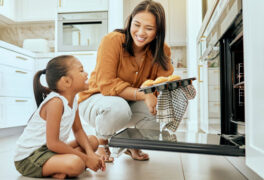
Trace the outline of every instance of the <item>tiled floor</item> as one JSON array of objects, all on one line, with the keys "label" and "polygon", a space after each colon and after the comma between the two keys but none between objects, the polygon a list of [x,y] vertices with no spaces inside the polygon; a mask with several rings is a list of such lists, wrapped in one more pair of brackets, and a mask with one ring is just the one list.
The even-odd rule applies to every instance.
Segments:
[{"label": "tiled floor", "polygon": [[[106,172],[100,172],[96,173],[89,170],[85,171],[82,175],[79,176],[79,179],[88,179],[99,180],[103,179],[112,180],[148,180],[148,179],[155,180],[169,180],[173,179],[178,180],[224,180],[222,179],[231,180],[242,180],[247,179],[223,156],[204,155],[181,153],[166,152],[154,151],[147,151],[150,156],[150,160],[145,162],[133,161],[130,157],[123,154],[116,158],[114,164],[107,164],[107,168]],[[17,179],[21,180],[32,179],[21,176],[15,169],[13,162],[13,157],[15,142],[19,135],[14,135],[12,136],[4,137],[0,138],[0,177],[1,180],[10,180]]]}]

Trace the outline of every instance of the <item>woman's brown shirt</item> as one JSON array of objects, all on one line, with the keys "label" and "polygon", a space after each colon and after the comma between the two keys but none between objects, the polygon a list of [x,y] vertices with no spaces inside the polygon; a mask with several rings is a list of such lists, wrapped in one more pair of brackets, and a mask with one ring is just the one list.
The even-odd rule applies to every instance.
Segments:
[{"label": "woman's brown shirt", "polygon": [[[172,74],[174,69],[170,61],[169,63],[167,72],[159,65],[157,63],[153,64],[153,57],[150,50],[147,48],[145,52],[145,58],[142,63],[141,67],[139,69],[134,56],[131,56],[122,46],[125,40],[125,35],[121,33],[117,32],[111,32],[103,38],[97,53],[97,61],[96,66],[94,70],[91,74],[89,81],[89,90],[84,91],[79,94],[79,102],[83,101],[92,95],[96,93],[100,93],[106,96],[117,96],[121,92],[127,87],[139,88],[144,81],[148,79],[152,79],[153,80],[160,76],[168,76]],[[170,49],[165,43],[164,50],[165,54],[170,58],[171,54]]]}]

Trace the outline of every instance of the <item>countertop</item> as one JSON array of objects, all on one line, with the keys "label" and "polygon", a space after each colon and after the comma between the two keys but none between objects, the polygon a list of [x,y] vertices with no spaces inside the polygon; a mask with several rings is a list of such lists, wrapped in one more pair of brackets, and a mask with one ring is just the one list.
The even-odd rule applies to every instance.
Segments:
[{"label": "countertop", "polygon": [[78,55],[76,56],[81,55],[96,55],[97,51],[83,51],[65,52],[57,52],[39,53],[33,52],[29,50],[24,49],[15,45],[11,44],[8,43],[0,40],[0,47],[5,49],[19,53],[24,55],[27,56],[37,59],[46,58],[53,58],[53,57],[65,54]]}]

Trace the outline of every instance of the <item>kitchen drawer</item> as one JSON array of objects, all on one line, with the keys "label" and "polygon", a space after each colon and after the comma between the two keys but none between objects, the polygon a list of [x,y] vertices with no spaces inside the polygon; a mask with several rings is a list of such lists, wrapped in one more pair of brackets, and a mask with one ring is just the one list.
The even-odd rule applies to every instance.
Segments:
[{"label": "kitchen drawer", "polygon": [[0,128],[5,128],[10,127],[21,126],[26,125],[30,117],[33,113],[35,109],[34,102],[33,98],[25,98],[7,97],[0,97]]},{"label": "kitchen drawer", "polygon": [[208,89],[208,101],[220,101],[220,86],[210,86],[209,84]]},{"label": "kitchen drawer", "polygon": [[0,48],[0,64],[16,67],[18,67],[22,69],[33,70],[34,68],[34,62],[33,58],[31,58],[27,56],[17,53],[13,51],[8,50],[3,48]]},{"label": "kitchen drawer", "polygon": [[208,112],[209,110],[208,114],[209,118],[220,118],[220,102],[208,102]]},{"label": "kitchen drawer", "polygon": [[4,96],[23,97],[32,97],[33,95],[33,75],[31,71],[18,68],[16,68],[8,66],[0,65],[0,96]]},{"label": "kitchen drawer", "polygon": [[208,71],[208,84],[211,85],[215,85],[220,86],[220,72],[219,68],[209,68]]}]

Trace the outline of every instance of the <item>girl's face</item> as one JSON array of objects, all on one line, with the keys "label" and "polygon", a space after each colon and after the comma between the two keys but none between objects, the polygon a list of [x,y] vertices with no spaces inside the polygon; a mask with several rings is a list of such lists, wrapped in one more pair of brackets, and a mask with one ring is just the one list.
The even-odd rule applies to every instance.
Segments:
[{"label": "girl's face", "polygon": [[78,60],[74,58],[70,63],[69,65],[70,69],[68,73],[68,74],[72,79],[72,88],[77,91],[82,91],[88,89],[88,85],[87,83],[88,77],[88,73],[84,72],[83,66],[82,65],[79,60]]},{"label": "girl's face", "polygon": [[156,20],[155,16],[151,13],[146,11],[144,11],[137,13],[133,18],[131,24],[130,32],[133,39],[134,45],[137,48],[143,48],[149,43],[156,37]]}]

